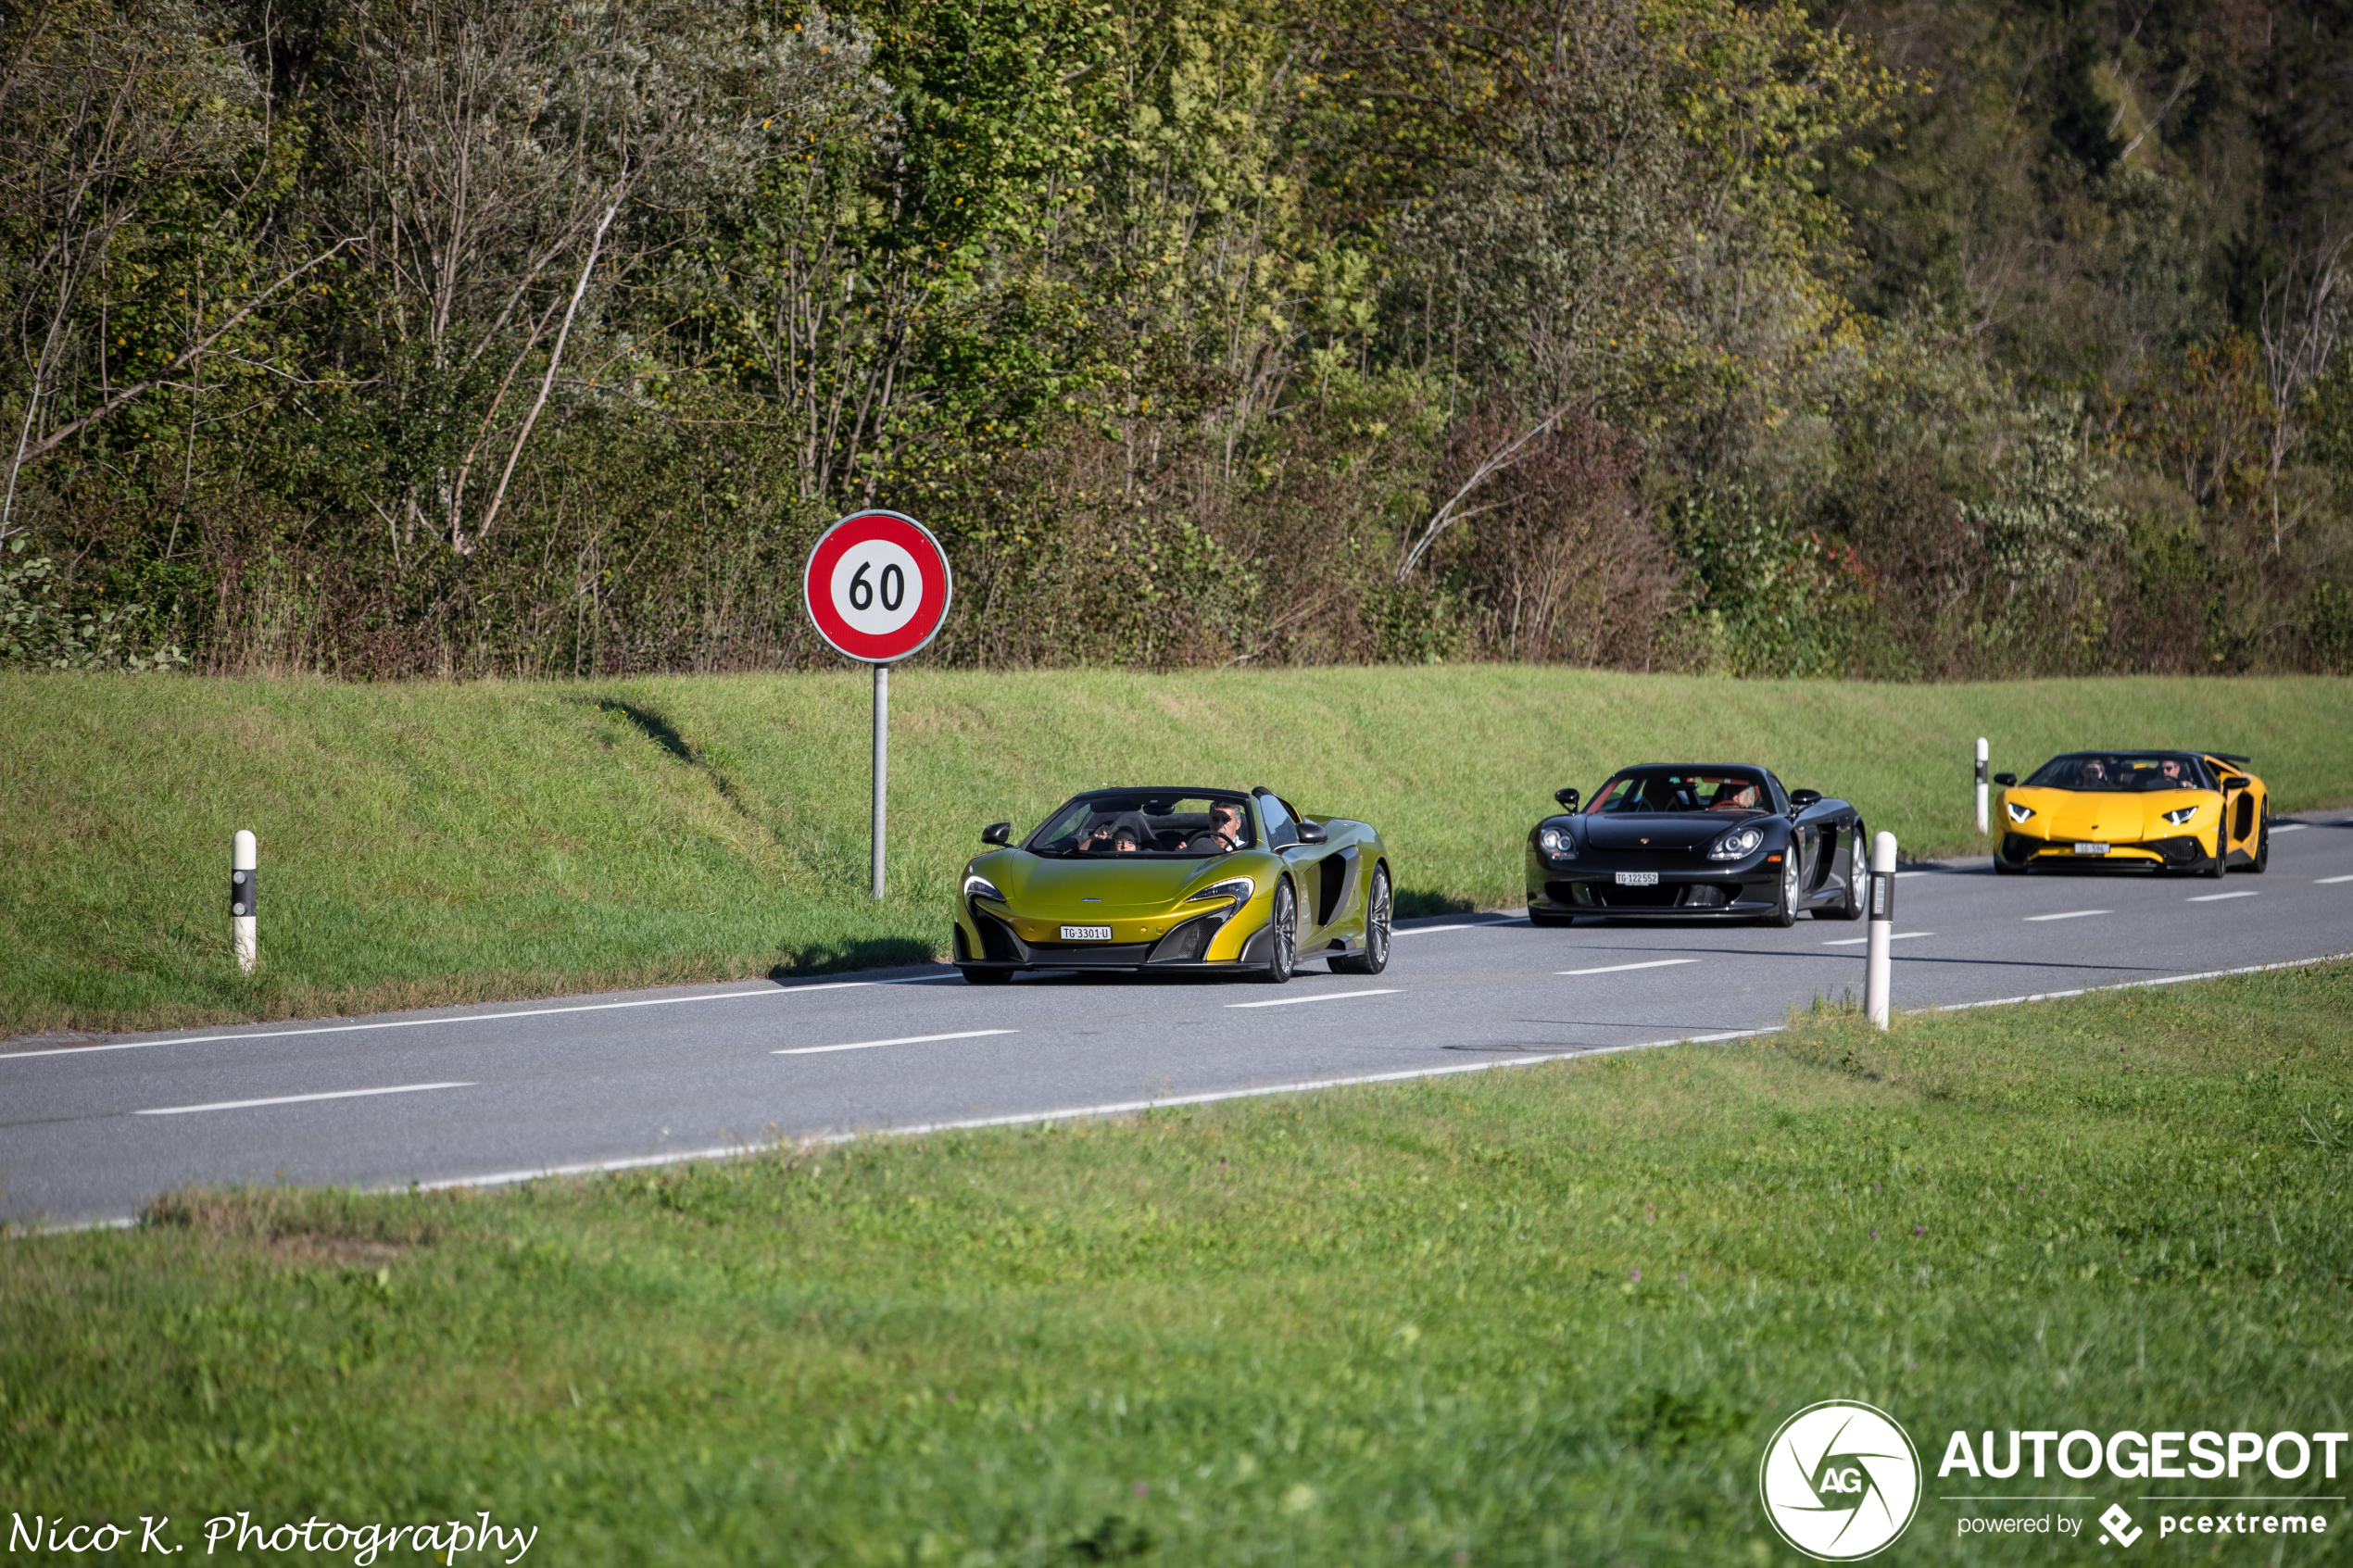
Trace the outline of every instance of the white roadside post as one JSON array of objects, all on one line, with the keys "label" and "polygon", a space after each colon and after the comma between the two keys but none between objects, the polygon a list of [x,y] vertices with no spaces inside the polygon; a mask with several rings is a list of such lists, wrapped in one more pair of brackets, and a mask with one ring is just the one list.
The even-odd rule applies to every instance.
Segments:
[{"label": "white roadside post", "polygon": [[873,790],[871,824],[872,863],[872,897],[878,901],[886,897],[886,824],[887,762],[888,663],[877,662],[873,667],[873,750],[872,770]]},{"label": "white roadside post", "polygon": [[1891,981],[1890,947],[1894,909],[1894,884],[1898,847],[1894,834],[1881,832],[1875,835],[1871,848],[1866,981],[1864,1009],[1869,1022],[1881,1029],[1888,1027]]},{"label": "white roadside post", "polygon": [[238,830],[233,834],[231,904],[233,948],[240,971],[250,973],[258,962],[257,893],[257,839],[249,830]]},{"label": "white roadside post", "polygon": [[1977,831],[1982,836],[1989,832],[1989,746],[1987,739],[1981,737],[1976,741],[1975,757],[1975,800]]}]

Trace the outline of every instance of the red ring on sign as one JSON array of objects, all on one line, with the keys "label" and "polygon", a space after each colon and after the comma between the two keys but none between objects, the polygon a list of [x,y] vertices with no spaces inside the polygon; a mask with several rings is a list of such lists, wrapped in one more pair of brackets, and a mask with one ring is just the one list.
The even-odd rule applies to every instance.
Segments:
[{"label": "red ring on sign", "polygon": [[[869,663],[889,663],[910,657],[930,642],[943,624],[952,598],[952,577],[946,555],[935,537],[913,519],[887,510],[870,510],[846,517],[827,530],[812,549],[804,571],[804,604],[818,632],[832,646],[851,659]],[[886,540],[907,551],[923,568],[922,597],[910,620],[894,631],[880,635],[859,632],[837,612],[830,597],[835,565],[852,546],[876,539]]]}]

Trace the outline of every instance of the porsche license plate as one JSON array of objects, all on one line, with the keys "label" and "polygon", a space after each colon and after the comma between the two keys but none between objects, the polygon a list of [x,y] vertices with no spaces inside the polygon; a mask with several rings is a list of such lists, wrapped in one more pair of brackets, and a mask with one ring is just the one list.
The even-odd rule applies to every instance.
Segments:
[{"label": "porsche license plate", "polygon": [[1061,939],[1067,941],[1110,941],[1113,936],[1113,928],[1107,925],[1062,925],[1060,929]]},{"label": "porsche license plate", "polygon": [[2078,842],[2073,845],[2073,852],[2079,856],[2105,856],[2109,852],[2110,847],[2108,843]]},{"label": "porsche license plate", "polygon": [[1658,884],[1658,874],[1655,872],[1621,872],[1615,873],[1616,885],[1624,886],[1653,886]]}]

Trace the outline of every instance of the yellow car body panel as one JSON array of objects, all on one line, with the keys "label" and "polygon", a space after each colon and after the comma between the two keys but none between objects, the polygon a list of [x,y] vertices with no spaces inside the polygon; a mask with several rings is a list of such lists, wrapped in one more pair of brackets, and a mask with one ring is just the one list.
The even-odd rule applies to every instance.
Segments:
[{"label": "yellow car body panel", "polygon": [[2095,789],[2010,784],[2003,791],[1995,820],[2003,837],[1995,857],[2000,870],[2014,871],[2036,864],[2102,862],[2139,864],[2218,874],[2224,869],[2260,870],[2267,857],[2268,790],[2261,779],[2245,769],[2245,759],[2208,753],[2159,754],[2111,753],[2109,759],[2173,755],[2196,758],[2212,777],[2215,788],[2202,783],[2146,789]]}]

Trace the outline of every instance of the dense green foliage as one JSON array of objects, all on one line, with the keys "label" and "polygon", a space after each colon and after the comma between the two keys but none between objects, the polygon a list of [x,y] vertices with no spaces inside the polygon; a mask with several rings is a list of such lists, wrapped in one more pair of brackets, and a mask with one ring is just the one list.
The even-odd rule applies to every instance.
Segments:
[{"label": "dense green foliage", "polygon": [[0,6],[0,292],[12,351],[0,365],[0,545],[26,537],[53,573],[16,601],[0,661],[66,666],[190,659],[208,671],[541,674],[795,667],[830,662],[799,614],[797,568],[814,532],[851,504],[895,505],[944,534],[964,586],[937,658],[965,665],[1320,663],[1476,659],[1901,679],[2116,671],[2339,670],[2353,660],[2353,363],[2341,352],[2353,218],[2353,42],[2337,9],[2301,0],[2264,12],[2200,0],[2140,14],[2013,0],[1899,0],[1829,15],[1712,0],[852,0],[830,13],[782,0],[27,0]]},{"label": "dense green foliage", "polygon": [[[2280,811],[2347,803],[2353,684],[2332,678],[2109,679],[1928,686],[1656,676],[1490,665],[1464,668],[1151,673],[906,671],[894,683],[888,899],[871,900],[868,868],[869,698],[863,673],[526,683],[170,682],[0,674],[0,901],[11,939],[0,947],[0,1037],[40,1030],[163,1027],[921,961],[944,953],[952,892],[988,822],[1034,822],[1076,790],[1123,782],[1268,783],[1308,810],[1371,821],[1390,846],[1405,915],[1520,904],[1526,835],[1563,784],[1591,791],[1614,768],[1671,751],[1761,760],[1790,783],[1847,797],[1913,855],[1988,849],[1975,834],[1969,779],[1975,736],[1990,737],[1997,767],[2025,769],[2074,746],[2206,744],[2253,755]],[[263,871],[262,966],[248,978],[232,961],[221,881],[232,833],[256,831]]]},{"label": "dense green foliage", "polygon": [[[1759,1517],[1755,1481],[1763,1444],[1784,1416],[1826,1397],[1869,1399],[1905,1423],[1931,1464],[1954,1428],[2340,1430],[2353,1336],[2347,1278],[2350,968],[1900,1021],[1882,1036],[1848,1013],[1800,1014],[1789,1038],[1154,1113],[1132,1121],[796,1149],[484,1195],[362,1196],[287,1188],[167,1195],[133,1231],[17,1240],[0,1248],[0,1478],[17,1507],[83,1523],[168,1512],[182,1544],[224,1509],[268,1521],[410,1524],[476,1515],[540,1528],[527,1563],[956,1564],[1796,1564]],[[2047,1538],[1956,1536],[1934,1487],[1887,1563],[2048,1562]],[[2341,1561],[2327,1540],[2270,1538],[2264,1562]],[[2087,1486],[2153,1524],[2133,1481]],[[2278,1492],[2262,1474],[2198,1490]]]}]

